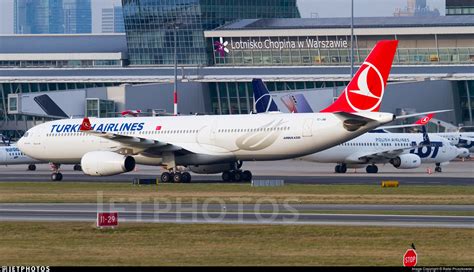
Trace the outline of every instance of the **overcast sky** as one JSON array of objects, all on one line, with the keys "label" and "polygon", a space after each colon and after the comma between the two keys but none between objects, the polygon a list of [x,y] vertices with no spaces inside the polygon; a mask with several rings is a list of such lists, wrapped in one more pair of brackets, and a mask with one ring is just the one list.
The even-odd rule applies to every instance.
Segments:
[{"label": "overcast sky", "polygon": [[[316,15],[321,18],[326,17],[346,17],[350,16],[350,0],[297,0],[302,17],[313,17]],[[359,17],[386,16],[392,16],[396,8],[405,8],[408,0],[354,0],[354,16]],[[0,0],[0,34],[9,34],[13,33],[13,0]],[[122,0],[91,0],[92,4],[93,33],[100,33],[101,17],[101,8],[111,7],[115,4],[120,5]],[[427,0],[429,7],[438,8],[444,16],[445,0]]]}]

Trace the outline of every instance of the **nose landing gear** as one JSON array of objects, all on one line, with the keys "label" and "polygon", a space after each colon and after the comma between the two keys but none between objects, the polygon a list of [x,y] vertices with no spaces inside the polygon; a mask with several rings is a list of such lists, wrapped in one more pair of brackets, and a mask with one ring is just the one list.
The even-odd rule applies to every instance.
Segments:
[{"label": "nose landing gear", "polygon": [[52,164],[50,164],[53,171],[53,173],[51,175],[51,180],[54,181],[61,181],[63,177],[63,176],[60,172],[59,167],[60,169],[60,164],[50,163]]}]

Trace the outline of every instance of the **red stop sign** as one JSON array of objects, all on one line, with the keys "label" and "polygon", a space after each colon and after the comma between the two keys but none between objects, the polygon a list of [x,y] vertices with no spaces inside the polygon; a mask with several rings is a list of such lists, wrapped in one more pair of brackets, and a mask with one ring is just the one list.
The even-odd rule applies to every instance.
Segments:
[{"label": "red stop sign", "polygon": [[406,267],[412,267],[416,266],[417,262],[417,256],[416,251],[412,249],[408,249],[405,253],[403,259],[403,265]]}]

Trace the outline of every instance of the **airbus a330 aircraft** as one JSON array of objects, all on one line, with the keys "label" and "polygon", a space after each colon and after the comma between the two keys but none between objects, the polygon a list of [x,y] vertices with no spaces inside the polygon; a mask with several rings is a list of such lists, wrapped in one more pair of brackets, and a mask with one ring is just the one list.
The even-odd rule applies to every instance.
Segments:
[{"label": "airbus a330 aircraft", "polygon": [[[377,112],[380,106],[396,49],[398,41],[379,41],[358,71],[346,90],[334,103],[320,113],[298,114],[232,115],[198,116],[152,117],[88,119],[66,119],[44,123],[28,130],[18,142],[18,147],[26,154],[37,159],[51,162],[57,166],[51,177],[54,180],[62,180],[62,175],[59,171],[59,165],[63,163],[80,163],[85,174],[95,176],[115,175],[133,170],[136,164],[155,165],[163,166],[170,172],[164,172],[161,177],[162,181],[188,182],[192,179],[189,173],[177,171],[177,166],[191,166],[196,167],[214,165],[214,167],[228,166],[238,161],[263,160],[279,160],[299,157],[321,151],[354,138],[383,124],[390,122],[395,118],[394,114]],[[250,180],[252,174],[248,171],[239,172],[244,180]],[[363,91],[357,86],[367,86]]]}]

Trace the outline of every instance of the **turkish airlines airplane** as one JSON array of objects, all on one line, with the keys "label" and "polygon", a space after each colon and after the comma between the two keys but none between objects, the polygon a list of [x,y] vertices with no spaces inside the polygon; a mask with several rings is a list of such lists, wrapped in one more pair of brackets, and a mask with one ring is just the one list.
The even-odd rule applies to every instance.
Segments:
[{"label": "turkish airlines airplane", "polygon": [[28,170],[33,171],[37,169],[35,164],[43,162],[30,158],[21,151],[18,148],[15,144],[11,144],[13,145],[0,146],[0,165],[11,165],[28,164]]},{"label": "turkish airlines airplane", "polygon": [[[48,122],[31,128],[18,142],[18,147],[27,155],[39,160],[52,162],[56,166],[51,176],[52,180],[62,180],[62,175],[59,171],[60,164],[73,164],[80,163],[85,174],[93,176],[102,176],[113,175],[131,171],[139,164],[163,166],[168,170],[161,175],[161,181],[190,182],[192,176],[187,172],[180,172],[178,166],[190,166],[197,169],[227,167],[225,171],[232,170],[231,165],[238,161],[258,161],[279,160],[299,157],[318,152],[347,141],[395,119],[394,114],[378,112],[392,64],[398,41],[379,41],[346,89],[334,103],[320,113],[294,114],[234,115],[155,117],[115,118],[67,119]],[[251,180],[252,172],[239,170],[234,173],[242,180]]]}]

